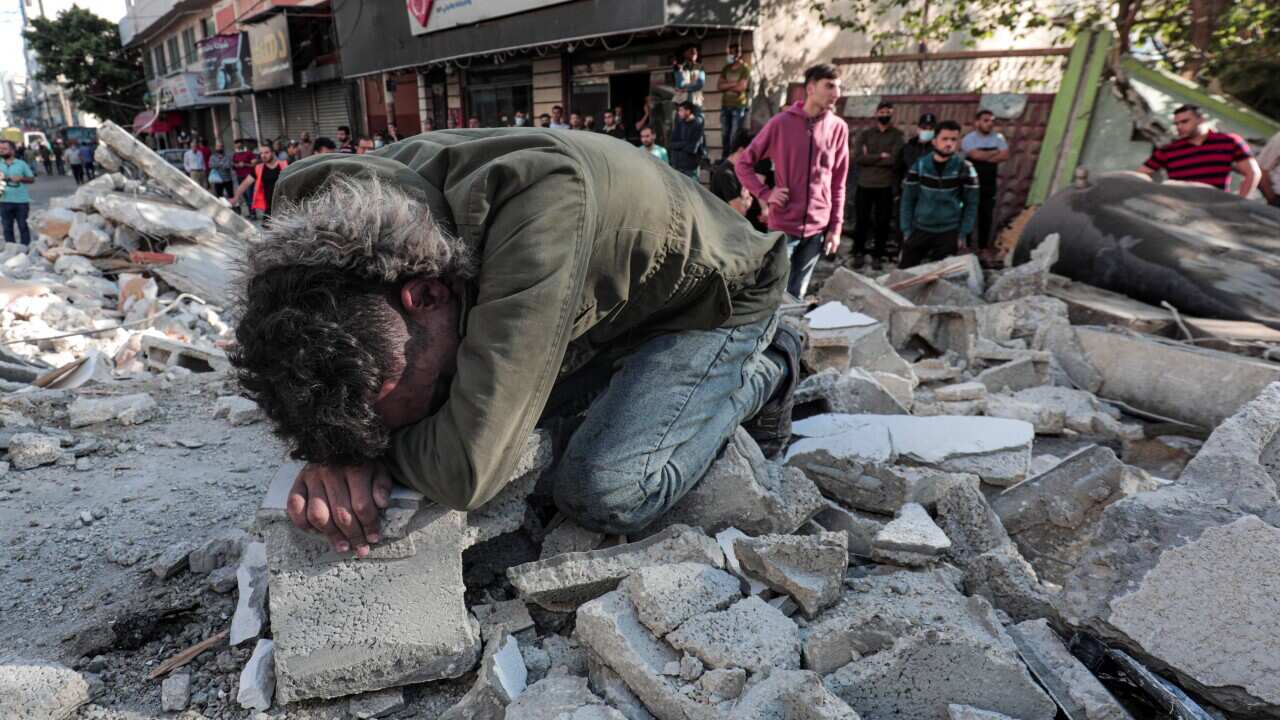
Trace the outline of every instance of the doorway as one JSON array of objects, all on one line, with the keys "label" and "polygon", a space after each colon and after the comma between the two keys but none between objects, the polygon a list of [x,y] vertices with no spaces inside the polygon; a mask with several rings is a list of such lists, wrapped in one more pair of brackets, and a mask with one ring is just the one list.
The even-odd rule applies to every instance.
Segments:
[{"label": "doorway", "polygon": [[626,130],[627,139],[634,144],[639,144],[639,133],[634,126],[643,114],[645,98],[650,94],[650,72],[646,72],[619,73],[610,76],[610,95],[612,108],[622,107],[622,117],[620,121]]}]

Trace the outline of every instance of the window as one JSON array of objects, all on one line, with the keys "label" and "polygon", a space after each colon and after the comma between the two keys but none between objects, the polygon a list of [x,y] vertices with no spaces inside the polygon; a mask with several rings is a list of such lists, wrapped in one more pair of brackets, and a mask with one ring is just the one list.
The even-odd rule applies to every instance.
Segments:
[{"label": "window", "polygon": [[183,64],[188,65],[196,62],[195,27],[190,27],[182,30]]},{"label": "window", "polygon": [[201,18],[201,39],[206,39],[216,34],[213,19],[210,17]]},{"label": "window", "polygon": [[145,77],[149,80],[155,77],[155,70],[152,58],[152,54],[143,52],[143,56]]},{"label": "window", "polygon": [[151,50],[154,57],[155,74],[158,77],[166,75],[165,49],[162,43]]},{"label": "window", "polygon": [[179,51],[179,40],[177,35],[168,38],[167,43],[169,63],[169,71],[176,72],[180,70],[182,65],[182,60]]}]

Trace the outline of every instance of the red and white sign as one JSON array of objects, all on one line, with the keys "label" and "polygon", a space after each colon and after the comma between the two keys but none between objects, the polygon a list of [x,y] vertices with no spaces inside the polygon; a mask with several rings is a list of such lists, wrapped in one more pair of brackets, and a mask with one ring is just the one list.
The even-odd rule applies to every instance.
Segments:
[{"label": "red and white sign", "polygon": [[491,19],[520,13],[569,1],[565,0],[405,0],[412,34],[420,35],[477,23]]}]

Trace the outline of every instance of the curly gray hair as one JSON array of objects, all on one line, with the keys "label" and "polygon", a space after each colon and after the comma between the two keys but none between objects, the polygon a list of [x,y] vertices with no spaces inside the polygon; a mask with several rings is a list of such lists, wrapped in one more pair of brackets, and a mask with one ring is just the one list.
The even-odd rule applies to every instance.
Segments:
[{"label": "curly gray hair", "polygon": [[324,463],[352,463],[380,456],[389,443],[389,431],[373,407],[383,381],[404,371],[410,354],[432,338],[405,335],[406,324],[398,318],[400,284],[411,277],[424,276],[470,279],[477,273],[474,251],[439,228],[424,203],[390,184],[368,175],[354,178],[333,178],[316,193],[296,205],[281,208],[259,240],[249,248],[240,279],[236,344],[230,356],[242,388],[274,423],[276,433],[290,443],[295,458]]},{"label": "curly gray hair", "polygon": [[334,176],[317,192],[297,203],[284,204],[274,213],[260,240],[250,247],[243,276],[245,280],[277,267],[302,265],[331,267],[351,272],[371,281],[392,282],[418,275],[473,278],[477,270],[476,252],[460,239],[450,236],[433,220],[427,204],[374,175]]}]

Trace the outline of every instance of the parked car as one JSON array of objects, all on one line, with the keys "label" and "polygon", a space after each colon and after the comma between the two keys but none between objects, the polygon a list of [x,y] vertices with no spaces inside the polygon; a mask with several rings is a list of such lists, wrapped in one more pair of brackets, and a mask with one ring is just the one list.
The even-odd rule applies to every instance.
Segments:
[{"label": "parked car", "polygon": [[164,149],[157,151],[167,162],[181,170],[184,169],[183,161],[185,150],[177,148],[172,149]]}]

